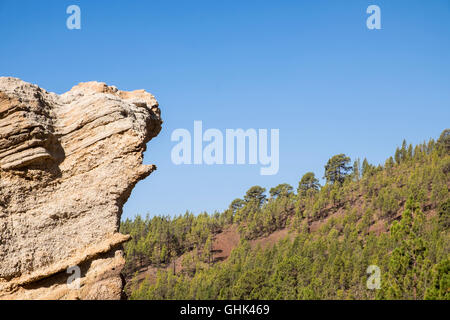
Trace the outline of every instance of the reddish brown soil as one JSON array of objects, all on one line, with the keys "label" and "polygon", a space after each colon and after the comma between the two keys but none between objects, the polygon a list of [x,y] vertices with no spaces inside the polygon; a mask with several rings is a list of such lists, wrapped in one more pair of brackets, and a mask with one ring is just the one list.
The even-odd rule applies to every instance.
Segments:
[{"label": "reddish brown soil", "polygon": [[216,235],[214,239],[212,249],[213,247],[213,261],[216,262],[223,261],[227,259],[234,248],[237,247],[240,241],[240,235],[236,225],[233,225],[223,230],[221,233]]},{"label": "reddish brown soil", "polygon": [[326,224],[330,219],[335,218],[342,217],[345,213],[346,212],[342,209],[338,209],[336,212],[331,214],[325,218],[320,220],[314,221],[311,223],[310,227],[310,231],[313,232],[317,231],[322,226]]},{"label": "reddish brown soil", "polygon": [[374,224],[369,227],[369,232],[372,232],[376,234],[377,235],[381,235],[379,234],[387,232],[386,230],[385,221],[383,220],[379,220],[374,223]]},{"label": "reddish brown soil", "polygon": [[284,228],[276,231],[271,234],[267,236],[263,237],[253,240],[250,241],[250,246],[255,247],[259,246],[262,248],[266,248],[270,246],[272,246],[282,239],[286,238],[288,235],[290,239],[293,239],[294,235],[293,233],[289,233],[289,229],[288,228]]}]

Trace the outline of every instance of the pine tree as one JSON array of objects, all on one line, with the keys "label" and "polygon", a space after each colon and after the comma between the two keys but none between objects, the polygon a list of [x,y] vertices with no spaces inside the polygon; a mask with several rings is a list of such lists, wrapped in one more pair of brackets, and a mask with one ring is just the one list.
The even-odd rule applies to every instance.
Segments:
[{"label": "pine tree", "polygon": [[391,299],[420,299],[424,289],[420,287],[419,278],[423,275],[422,264],[426,256],[426,251],[427,245],[423,236],[424,217],[422,212],[418,209],[418,204],[413,202],[411,197],[407,202],[400,223],[394,222],[391,231],[392,237],[396,243],[396,247],[392,253],[389,263],[389,269],[387,293],[387,297]]},{"label": "pine tree", "polygon": [[316,175],[312,172],[306,172],[302,177],[299,183],[298,189],[297,190],[299,195],[305,196],[308,191],[312,191],[314,192],[319,190],[320,186],[319,181],[315,176]]},{"label": "pine tree", "polygon": [[342,183],[347,175],[353,168],[347,164],[350,162],[350,158],[343,154],[338,154],[329,159],[325,167],[325,173],[324,177],[329,183],[333,184],[336,182]]},{"label": "pine tree", "polygon": [[433,277],[431,286],[427,290],[425,295],[425,299],[430,300],[450,300],[450,258],[447,258],[434,266],[433,271]]},{"label": "pine tree", "polygon": [[279,185],[275,187],[270,189],[269,193],[272,199],[273,198],[282,197],[286,197],[292,194],[293,187],[290,185],[286,183],[282,183],[284,184],[279,184]]}]

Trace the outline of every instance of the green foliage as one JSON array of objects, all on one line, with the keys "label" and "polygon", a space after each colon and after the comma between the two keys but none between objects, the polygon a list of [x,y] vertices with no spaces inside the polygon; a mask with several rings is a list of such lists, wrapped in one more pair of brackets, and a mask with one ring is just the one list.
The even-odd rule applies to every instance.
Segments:
[{"label": "green foliage", "polygon": [[347,175],[353,168],[347,164],[350,162],[350,158],[343,154],[338,154],[329,159],[325,167],[325,173],[324,178],[326,178],[327,182],[333,184],[336,182],[342,183]]},{"label": "green foliage", "polygon": [[304,174],[299,183],[298,190],[298,194],[302,196],[306,196],[308,192],[312,191],[313,192],[318,191],[320,188],[319,180],[316,178],[314,173],[312,172],[306,172],[308,173]]},{"label": "green foliage", "polygon": [[[151,265],[160,269],[155,277],[138,283],[134,280],[132,299],[445,299],[450,300],[450,204],[449,193],[450,155],[448,151],[449,130],[445,130],[437,142],[432,140],[414,147],[403,141],[402,147],[397,149],[394,156],[387,159],[383,166],[373,166],[364,158],[362,165],[356,160],[351,174],[350,159],[342,154],[332,157],[324,168],[328,184],[321,187],[313,172],[306,173],[299,182],[298,195],[293,194],[291,185],[281,184],[269,190],[270,198],[266,198],[265,189],[259,186],[250,187],[242,199],[235,199],[223,213],[193,215],[189,213],[176,217],[137,218],[122,222],[121,232],[132,234],[132,240],[124,245],[127,263],[125,271],[130,277],[142,266]],[[232,224],[237,226],[242,240],[225,262],[213,262],[212,255],[215,235]],[[264,248],[253,245],[251,240],[266,236],[282,228],[288,228],[292,236]],[[366,270],[369,265],[377,265],[381,271],[381,290],[369,290],[366,286],[367,277]],[[175,274],[168,266],[177,257],[181,257],[182,271]]]},{"label": "green foliage", "polygon": [[426,292],[425,299],[430,300],[450,300],[450,258],[447,258],[434,266],[432,276],[433,276],[431,285]]},{"label": "green foliage", "polygon": [[[250,250],[247,243],[243,243],[233,251],[232,256],[226,261],[207,269],[199,269],[193,274],[182,273],[176,276],[177,280],[173,287],[167,288],[167,279],[171,276],[169,271],[162,272],[158,277],[163,278],[147,288],[147,293],[139,293],[145,297],[156,299],[343,299],[425,299],[448,299],[449,281],[449,263],[443,265],[443,255],[430,244],[424,252],[423,245],[431,236],[425,232],[419,240],[413,241],[412,233],[406,240],[398,239],[399,232],[406,232],[405,227],[393,234],[383,234],[377,237],[369,234],[364,242],[357,235],[355,223],[348,222],[344,228],[349,231],[341,234],[331,224],[324,226],[316,235],[305,233],[299,234],[293,241],[285,240],[272,247],[265,249],[257,248]],[[373,263],[382,269],[382,289],[375,292],[367,289],[365,268]],[[414,224],[409,217],[404,224],[412,227]],[[425,223],[424,228],[431,227],[431,223]],[[443,241],[442,235],[434,241]]]},{"label": "green foliage", "polygon": [[438,146],[438,147],[442,153],[446,154],[450,154],[450,129],[445,129],[441,134],[437,142]]},{"label": "green foliage", "polygon": [[423,295],[426,289],[424,285],[429,272],[431,262],[428,258],[427,248],[429,247],[424,236],[424,230],[425,222],[423,213],[420,210],[418,204],[413,202],[411,197],[406,204],[406,210],[402,213],[402,218],[400,222],[395,221],[392,226],[391,231],[391,237],[395,244],[395,248],[392,253],[389,260],[387,277],[386,278],[388,283],[385,287],[385,297],[389,299],[417,299],[419,295],[423,300]]},{"label": "green foliage", "polygon": [[446,230],[449,228],[450,228],[450,198],[447,198],[447,200],[439,205],[439,209],[438,213],[439,217],[439,222],[443,229]]},{"label": "green foliage", "polygon": [[286,197],[292,195],[293,189],[294,188],[290,185],[285,183],[281,184],[279,184],[279,185],[275,187],[270,189],[269,193],[272,199],[273,198],[282,197]]},{"label": "green foliage", "polygon": [[168,217],[156,217],[143,219],[138,215],[132,222],[129,218],[121,223],[121,232],[132,236],[132,240],[123,245],[126,256],[126,264],[124,270],[125,274],[132,274],[142,266],[152,265],[160,267],[169,264],[173,256],[178,256],[193,249],[194,247],[203,248],[209,239],[211,242],[211,235],[216,233],[224,226],[224,216],[202,214],[195,216],[189,212],[184,215],[172,218]]},{"label": "green foliage", "polygon": [[231,203],[230,207],[233,211],[234,212],[239,209],[240,209],[245,206],[245,201],[241,199],[236,199]]},{"label": "green foliage", "polygon": [[259,208],[265,202],[266,198],[265,193],[266,189],[259,186],[253,186],[247,191],[245,197],[244,195],[244,200],[248,203],[255,203]]}]

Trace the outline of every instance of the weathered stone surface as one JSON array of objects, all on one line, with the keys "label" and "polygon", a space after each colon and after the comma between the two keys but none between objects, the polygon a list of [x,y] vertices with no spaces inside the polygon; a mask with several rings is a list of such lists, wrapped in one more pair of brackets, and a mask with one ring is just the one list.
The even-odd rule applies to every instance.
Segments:
[{"label": "weathered stone surface", "polygon": [[[62,95],[47,92],[39,87],[14,78],[0,77],[0,299],[66,298],[71,299],[120,299],[122,284],[120,270],[124,262],[120,245],[130,237],[117,233],[123,205],[137,182],[150,174],[156,166],[142,164],[143,152],[148,141],[159,133],[162,123],[157,102],[153,96],[143,90],[128,92],[97,82],[81,83]],[[77,291],[67,288],[67,268],[77,264],[82,270],[81,288]]]}]

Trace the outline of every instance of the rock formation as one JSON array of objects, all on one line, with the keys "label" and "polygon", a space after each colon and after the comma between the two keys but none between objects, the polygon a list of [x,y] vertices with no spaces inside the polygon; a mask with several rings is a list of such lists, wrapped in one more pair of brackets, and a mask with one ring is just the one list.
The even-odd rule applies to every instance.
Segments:
[{"label": "rock formation", "polygon": [[[123,284],[120,274],[124,261],[121,244],[130,238],[118,232],[122,208],[136,183],[150,174],[156,166],[142,164],[146,143],[160,132],[162,123],[157,101],[152,95],[143,90],[128,92],[97,82],[81,83],[62,95],[48,92],[38,87],[15,78],[0,77],[0,299],[117,299],[121,297]],[[67,284],[73,266],[78,266],[81,273],[79,290]]]}]

